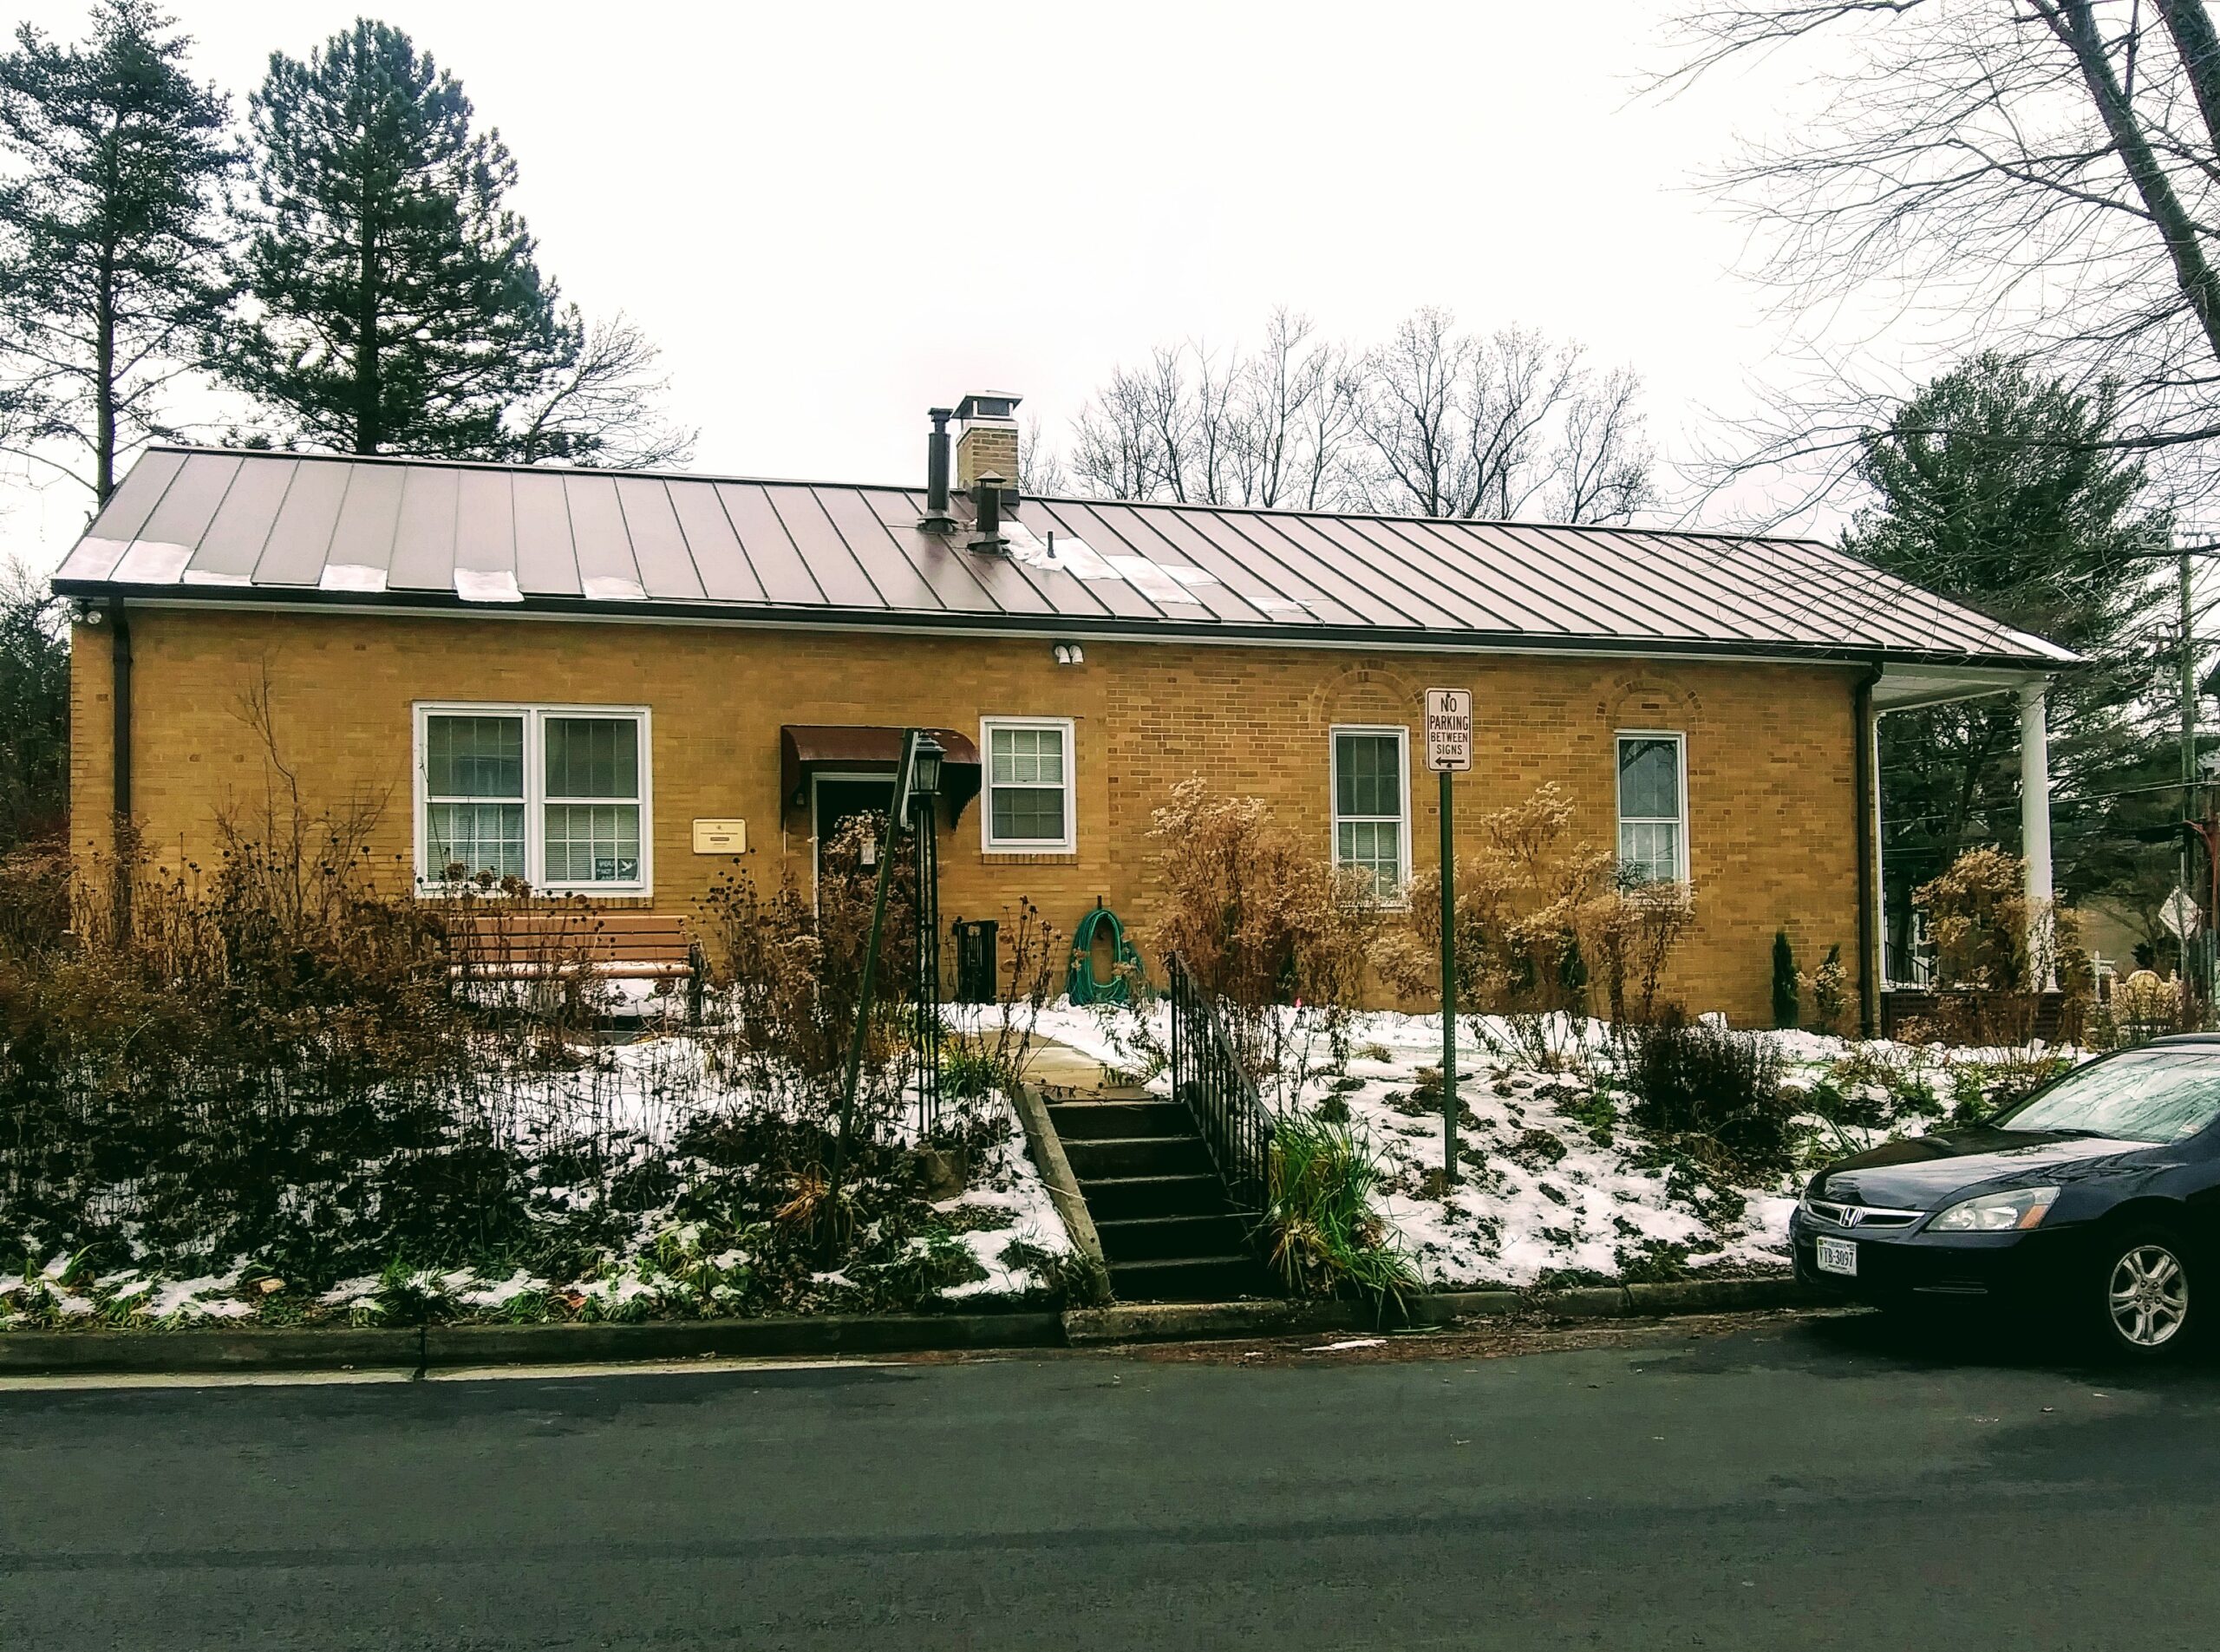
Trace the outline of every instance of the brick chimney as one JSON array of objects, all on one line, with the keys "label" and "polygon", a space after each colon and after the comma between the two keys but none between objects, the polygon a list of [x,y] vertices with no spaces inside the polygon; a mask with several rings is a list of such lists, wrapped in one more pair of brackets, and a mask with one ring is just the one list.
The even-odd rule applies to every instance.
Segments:
[{"label": "brick chimney", "polygon": [[1008,393],[970,393],[963,397],[955,411],[961,428],[956,447],[957,486],[970,491],[980,477],[992,473],[1002,479],[1006,488],[1014,490],[1019,473],[1018,431],[1014,411],[1022,398]]}]

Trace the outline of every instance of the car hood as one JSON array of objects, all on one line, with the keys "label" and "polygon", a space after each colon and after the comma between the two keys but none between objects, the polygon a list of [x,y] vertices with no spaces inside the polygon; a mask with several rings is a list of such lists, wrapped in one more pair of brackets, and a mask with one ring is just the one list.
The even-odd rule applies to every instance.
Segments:
[{"label": "car hood", "polygon": [[2058,1179],[2061,1171],[2081,1176],[2140,1155],[2158,1155],[2160,1146],[2148,1141],[2012,1131],[1977,1126],[1892,1142],[1827,1166],[1809,1184],[1812,1197],[1871,1205],[1927,1210],[1949,1203],[1961,1192],[1995,1183],[2010,1185]]}]

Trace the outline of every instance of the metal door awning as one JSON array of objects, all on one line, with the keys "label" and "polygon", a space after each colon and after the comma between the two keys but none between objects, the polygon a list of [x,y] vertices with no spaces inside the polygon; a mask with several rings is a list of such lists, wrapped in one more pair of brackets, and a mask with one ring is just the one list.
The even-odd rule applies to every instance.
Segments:
[{"label": "metal door awning", "polygon": [[[898,767],[904,730],[901,728],[858,725],[784,725],[780,729],[781,795],[785,808],[799,812],[808,806],[810,776],[820,771],[893,775]],[[950,820],[959,819],[965,806],[977,796],[981,785],[980,757],[974,739],[950,728],[930,728],[930,732],[945,752],[940,793],[948,801]]]}]

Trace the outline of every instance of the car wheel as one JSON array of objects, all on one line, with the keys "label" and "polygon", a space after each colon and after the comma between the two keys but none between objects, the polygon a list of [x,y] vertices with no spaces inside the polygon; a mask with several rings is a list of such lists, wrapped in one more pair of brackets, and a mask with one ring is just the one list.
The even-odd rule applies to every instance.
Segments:
[{"label": "car wheel", "polygon": [[2163,1227],[2145,1227],[2112,1236],[2100,1246],[2096,1279],[2100,1291],[2099,1309],[2106,1342],[2114,1349],[2136,1359],[2157,1359],[2174,1355],[2188,1343],[2191,1329],[2191,1268],[2186,1249],[2178,1235]]}]

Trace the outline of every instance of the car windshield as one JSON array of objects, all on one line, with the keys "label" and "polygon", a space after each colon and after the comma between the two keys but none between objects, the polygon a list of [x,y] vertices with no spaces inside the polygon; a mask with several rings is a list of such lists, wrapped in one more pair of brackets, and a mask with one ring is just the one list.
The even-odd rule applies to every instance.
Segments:
[{"label": "car windshield", "polygon": [[2047,1089],[1995,1120],[1999,1127],[2014,1131],[2069,1133],[2153,1142],[2175,1141],[2200,1131],[2220,1118],[2220,1050],[2155,1049],[2129,1052],[2078,1068]]}]

